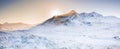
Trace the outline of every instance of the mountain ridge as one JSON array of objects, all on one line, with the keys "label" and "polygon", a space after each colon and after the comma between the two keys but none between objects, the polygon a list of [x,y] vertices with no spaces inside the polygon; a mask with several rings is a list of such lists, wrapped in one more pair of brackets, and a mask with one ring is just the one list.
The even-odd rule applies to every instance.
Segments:
[{"label": "mountain ridge", "polygon": [[81,19],[82,20],[88,18],[88,19],[91,18],[96,18],[94,19],[98,18],[105,17],[103,16],[102,15],[95,12],[87,13],[78,13],[73,10],[72,10],[66,14],[61,15],[57,16],[55,16],[49,19],[42,23],[42,25],[44,25],[48,23],[49,24],[54,24],[59,25],[63,23],[68,23],[68,20],[70,22],[72,20],[77,19]]}]

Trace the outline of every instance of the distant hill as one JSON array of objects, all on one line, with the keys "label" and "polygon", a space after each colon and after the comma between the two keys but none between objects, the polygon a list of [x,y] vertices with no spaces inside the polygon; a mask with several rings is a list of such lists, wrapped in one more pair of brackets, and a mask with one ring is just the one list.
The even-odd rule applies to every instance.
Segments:
[{"label": "distant hill", "polygon": [[4,24],[0,24],[0,31],[11,31],[18,30],[22,30],[27,29],[32,27],[33,26],[29,24],[19,23],[9,23],[5,22]]}]

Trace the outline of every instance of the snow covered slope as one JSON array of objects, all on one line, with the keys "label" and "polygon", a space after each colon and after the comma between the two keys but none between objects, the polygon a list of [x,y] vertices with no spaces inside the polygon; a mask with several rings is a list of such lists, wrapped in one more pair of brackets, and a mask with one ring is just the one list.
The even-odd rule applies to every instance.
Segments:
[{"label": "snow covered slope", "polygon": [[87,13],[80,13],[80,14],[73,11],[71,12],[75,14],[69,14],[69,13],[51,18],[43,23],[38,25],[37,26],[32,28],[28,30],[21,30],[9,32],[0,32],[0,49],[120,49],[120,19],[113,16],[102,16],[102,15],[95,12]]}]

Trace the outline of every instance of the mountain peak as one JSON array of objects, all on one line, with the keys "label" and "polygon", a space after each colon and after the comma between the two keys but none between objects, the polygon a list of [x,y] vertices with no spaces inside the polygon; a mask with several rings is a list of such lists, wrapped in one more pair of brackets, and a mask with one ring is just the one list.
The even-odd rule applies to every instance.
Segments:
[{"label": "mountain peak", "polygon": [[71,14],[73,13],[74,14],[78,13],[74,10],[72,10],[68,13],[72,13]]},{"label": "mountain peak", "polygon": [[71,10],[68,12],[57,16],[72,16],[78,13],[74,10]]}]

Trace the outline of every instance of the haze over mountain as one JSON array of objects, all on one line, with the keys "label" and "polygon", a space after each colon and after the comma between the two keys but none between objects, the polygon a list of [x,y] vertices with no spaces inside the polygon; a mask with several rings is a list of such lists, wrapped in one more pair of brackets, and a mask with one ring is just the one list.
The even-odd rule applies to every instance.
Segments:
[{"label": "haze over mountain", "polygon": [[7,22],[3,24],[0,24],[0,31],[12,31],[19,30],[23,30],[31,28],[33,25],[29,24],[19,23],[7,23]]},{"label": "haze over mountain", "polygon": [[119,49],[120,47],[120,30],[120,19],[116,17],[112,16],[102,16],[102,15],[95,12],[87,13],[78,13],[73,10],[72,11],[62,15],[55,16],[47,20],[43,23],[36,26],[30,29],[26,30],[21,30],[9,32],[0,32],[0,49]]}]

